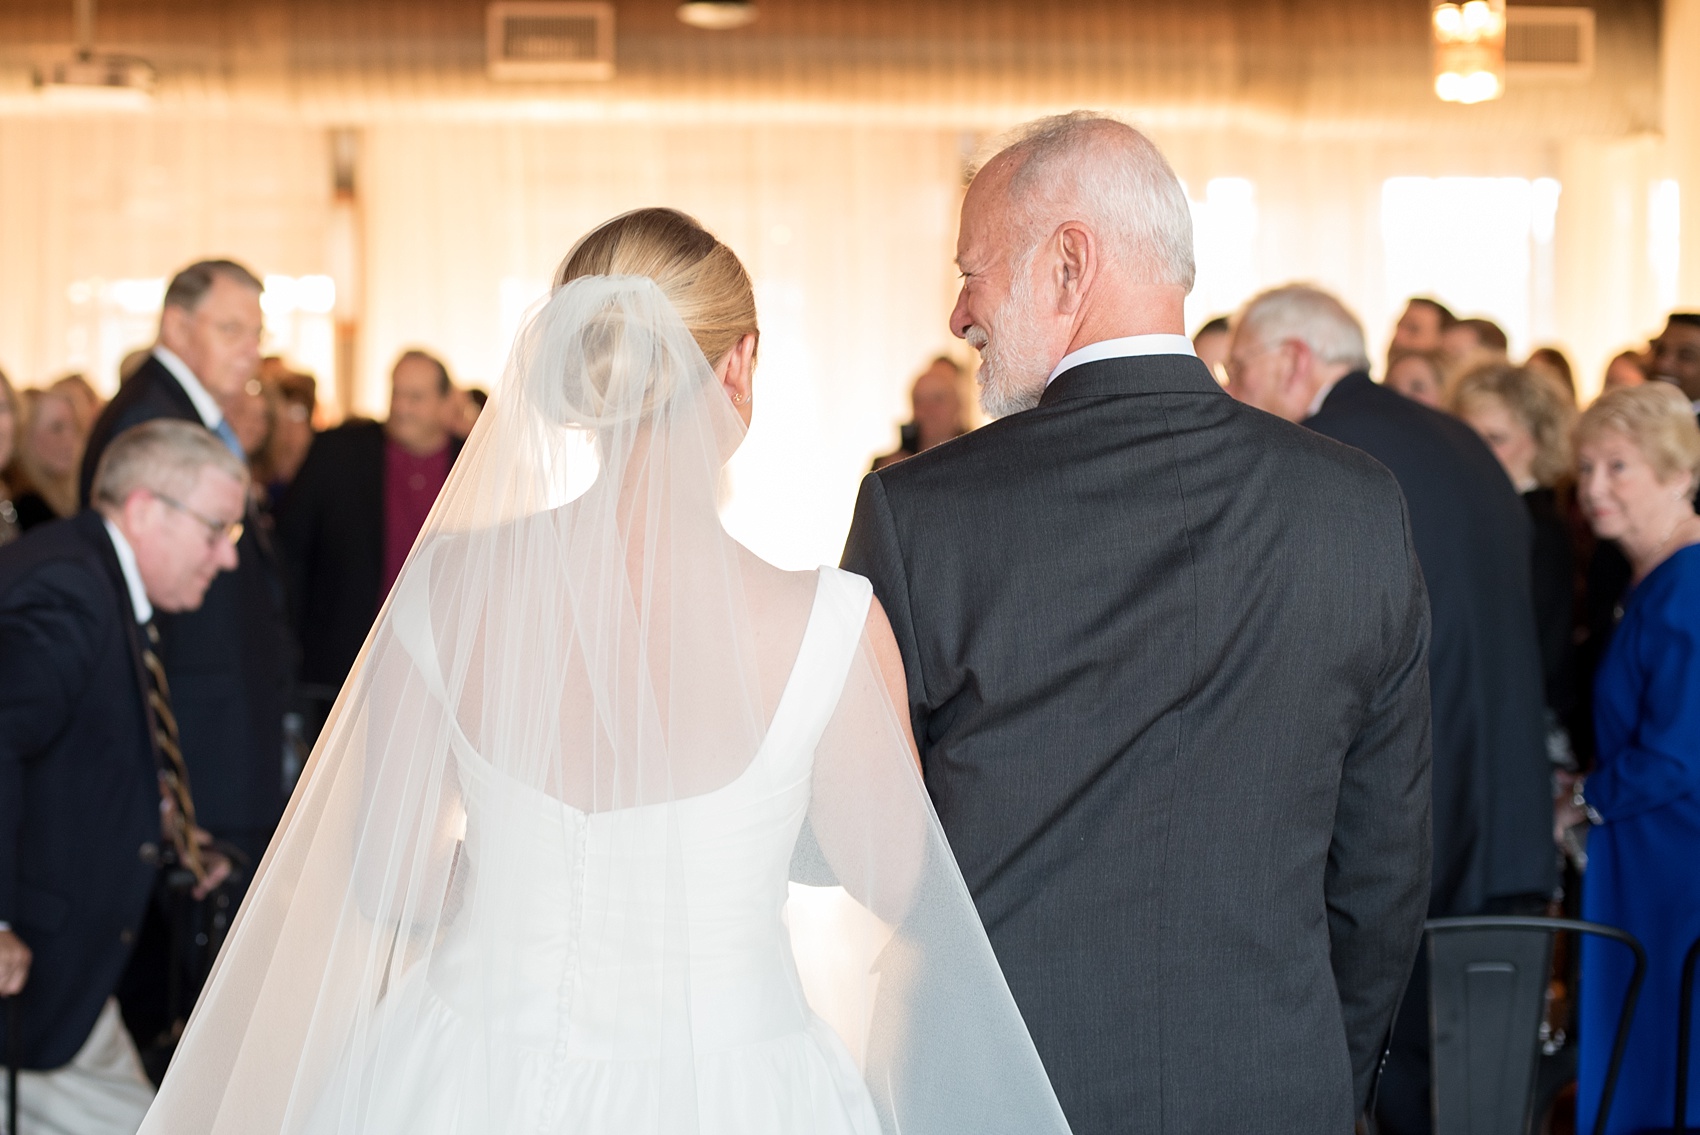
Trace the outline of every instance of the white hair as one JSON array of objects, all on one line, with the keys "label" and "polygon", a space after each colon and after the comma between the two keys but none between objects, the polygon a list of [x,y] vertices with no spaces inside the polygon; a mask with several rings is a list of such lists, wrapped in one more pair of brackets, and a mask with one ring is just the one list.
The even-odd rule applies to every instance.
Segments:
[{"label": "white hair", "polygon": [[1326,364],[1350,366],[1355,369],[1368,369],[1369,363],[1362,325],[1340,300],[1322,289],[1307,284],[1292,284],[1265,291],[1249,300],[1232,321],[1234,333],[1266,347],[1272,347],[1286,340],[1296,340],[1305,344],[1318,361]]},{"label": "white hair", "polygon": [[[1017,161],[1007,191],[1033,229],[1055,208],[1081,209],[1078,219],[1088,222],[1103,241],[1106,259],[1121,266],[1135,282],[1183,287],[1190,292],[1195,279],[1192,218],[1184,189],[1160,150],[1144,134],[1112,117],[1086,110],[1029,121],[998,140],[997,158]],[[1035,244],[1050,234],[1039,230],[1030,234]]]},{"label": "white hair", "polygon": [[212,468],[247,486],[249,475],[246,465],[215,435],[196,422],[173,419],[154,419],[130,428],[117,435],[101,454],[91,487],[91,503],[105,513],[121,509],[129,495],[138,489],[178,496],[188,496],[204,468]]}]

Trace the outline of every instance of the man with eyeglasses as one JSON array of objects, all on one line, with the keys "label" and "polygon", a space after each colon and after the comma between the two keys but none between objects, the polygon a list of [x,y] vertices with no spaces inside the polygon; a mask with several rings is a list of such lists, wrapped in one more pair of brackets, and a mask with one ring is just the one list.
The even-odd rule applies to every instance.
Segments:
[{"label": "man with eyeglasses", "polygon": [[[203,822],[257,863],[283,811],[284,719],[293,655],[285,614],[281,572],[263,527],[241,509],[227,517],[207,514],[203,519],[244,523],[235,545],[235,566],[212,581],[200,609],[158,617],[159,653],[171,686],[183,753]],[[92,430],[83,466],[82,497],[87,505],[95,472],[110,441],[127,429],[153,419],[174,419],[196,424],[214,433],[238,461],[246,463],[236,436],[218,405],[243,390],[258,371],[262,331],[261,282],[248,268],[229,260],[206,260],[183,268],[167,286],[156,345],[111,401]],[[166,1001],[168,928],[156,920],[143,929],[144,941],[121,994],[127,1019],[139,1038],[164,1037],[198,991],[195,974],[179,981],[180,1005]],[[196,523],[189,513],[179,513],[179,522]]]},{"label": "man with eyeglasses", "polygon": [[220,441],[196,424],[158,419],[122,433],[106,448],[92,487],[94,508],[33,531],[0,551],[0,996],[15,998],[6,1051],[21,1069],[18,1105],[26,1130],[133,1133],[154,1094],[115,1000],[163,875],[172,875],[195,902],[220,886],[231,868],[198,820],[194,782],[182,766],[172,688],[158,659],[154,623],[198,608],[215,578],[237,567],[248,471]]}]

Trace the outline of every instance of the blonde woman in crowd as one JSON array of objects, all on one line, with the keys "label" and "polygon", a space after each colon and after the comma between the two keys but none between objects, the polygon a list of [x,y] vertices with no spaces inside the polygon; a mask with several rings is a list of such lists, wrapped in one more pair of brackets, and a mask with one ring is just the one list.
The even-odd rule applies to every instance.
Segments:
[{"label": "blonde woman in crowd", "polygon": [[77,479],[85,437],[77,427],[76,407],[68,396],[53,391],[25,390],[22,396],[22,413],[11,485],[20,527],[26,531],[38,525],[72,515],[78,510]]},{"label": "blonde woman in crowd", "polygon": [[[1447,408],[1477,431],[1495,454],[1527,506],[1533,530],[1532,579],[1547,705],[1552,715],[1562,718],[1574,705],[1573,650],[1575,553],[1556,488],[1571,468],[1570,429],[1576,415],[1567,389],[1543,373],[1502,363],[1478,367],[1460,376],[1448,395]],[[1558,725],[1549,717],[1549,734]]]},{"label": "blonde woman in crowd", "polygon": [[[1671,1121],[1677,1070],[1670,1056],[1677,1031],[1679,970],[1700,930],[1700,747],[1700,520],[1692,508],[1700,466],[1700,434],[1689,399],[1673,385],[1656,382],[1607,392],[1582,415],[1575,432],[1580,506],[1598,537],[1617,542],[1632,568],[1632,584],[1594,683],[1595,766],[1555,808],[1555,837],[1578,825],[1590,825],[1588,866],[1582,889],[1582,917],[1626,929],[1645,946],[1648,965],[1611,1110],[1611,1133],[1666,1127]],[[1583,945],[1577,1130],[1593,1127],[1618,1010],[1631,969],[1626,950],[1591,940]],[[1700,1092],[1688,1104],[1687,1124],[1700,1123]],[[1683,1074],[1700,1083],[1700,1051]]]},{"label": "blonde woman in crowd", "polygon": [[10,494],[7,473],[15,451],[18,421],[18,403],[16,395],[4,372],[0,372],[0,545],[8,543],[20,534],[15,506]]}]

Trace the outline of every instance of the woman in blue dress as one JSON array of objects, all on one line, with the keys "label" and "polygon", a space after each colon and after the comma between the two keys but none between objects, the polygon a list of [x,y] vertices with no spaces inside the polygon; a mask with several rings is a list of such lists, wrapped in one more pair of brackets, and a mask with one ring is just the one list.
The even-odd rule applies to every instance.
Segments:
[{"label": "woman in blue dress", "polygon": [[[1595,768],[1557,808],[1557,834],[1577,823],[1592,823],[1582,901],[1583,917],[1630,931],[1647,949],[1648,967],[1611,1109],[1608,1131],[1627,1133],[1670,1126],[1674,1116],[1679,971],[1686,951],[1700,934],[1700,520],[1692,507],[1700,471],[1700,434],[1690,402],[1673,385],[1654,383],[1605,393],[1582,417],[1576,429],[1580,505],[1598,536],[1616,541],[1631,563],[1635,578],[1596,679],[1595,716],[1598,752]],[[1583,945],[1577,1130],[1592,1130],[1613,1042],[1619,1006],[1633,966],[1626,947],[1591,938]],[[1700,1059],[1692,1059],[1688,1123],[1700,1124]]]}]

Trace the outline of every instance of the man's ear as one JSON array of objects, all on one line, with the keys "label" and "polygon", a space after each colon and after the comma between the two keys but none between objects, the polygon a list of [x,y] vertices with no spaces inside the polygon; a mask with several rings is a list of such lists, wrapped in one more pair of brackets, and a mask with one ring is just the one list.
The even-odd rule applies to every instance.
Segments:
[{"label": "man's ear", "polygon": [[1057,279],[1059,288],[1058,311],[1062,314],[1074,314],[1082,304],[1085,292],[1095,275],[1097,266],[1096,243],[1089,229],[1073,221],[1062,224],[1053,239],[1058,256]]}]

